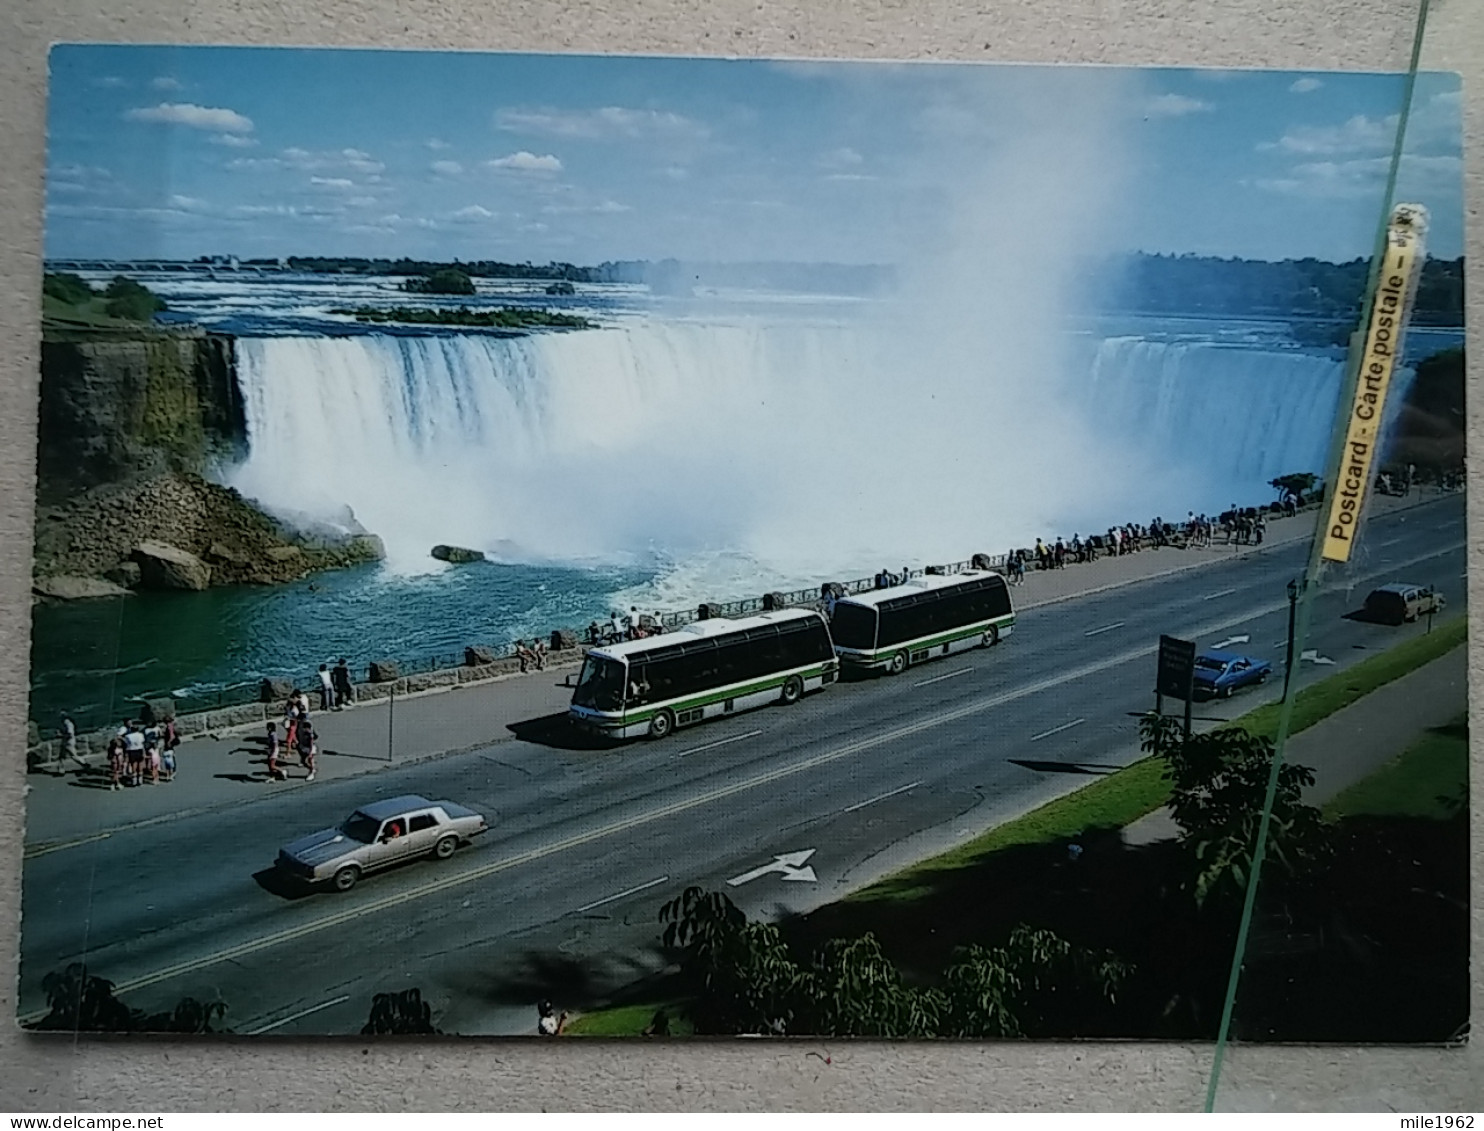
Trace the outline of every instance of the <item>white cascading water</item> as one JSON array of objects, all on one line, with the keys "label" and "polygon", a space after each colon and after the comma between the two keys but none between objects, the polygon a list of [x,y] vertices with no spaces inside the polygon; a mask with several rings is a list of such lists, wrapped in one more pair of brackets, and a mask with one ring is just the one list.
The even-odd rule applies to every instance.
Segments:
[{"label": "white cascading water", "polygon": [[231,484],[275,510],[333,517],[349,503],[361,523],[385,538],[393,567],[427,569],[429,548],[439,542],[471,546],[501,557],[553,561],[618,560],[689,563],[723,585],[726,571],[811,580],[834,572],[955,559],[1081,528],[1261,498],[1267,478],[1321,465],[1342,374],[1339,362],[1301,353],[1116,338],[1102,342],[1076,397],[1050,377],[1002,379],[923,350],[920,336],[880,324],[634,321],[616,328],[511,338],[476,335],[241,339],[237,368],[245,399],[251,455],[232,474]]}]

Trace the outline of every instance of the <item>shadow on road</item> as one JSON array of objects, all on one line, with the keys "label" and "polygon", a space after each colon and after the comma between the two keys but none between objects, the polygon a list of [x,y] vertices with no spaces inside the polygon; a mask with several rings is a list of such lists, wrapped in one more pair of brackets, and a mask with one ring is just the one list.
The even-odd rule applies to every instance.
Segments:
[{"label": "shadow on road", "polygon": [[1113,773],[1122,767],[1101,764],[1022,759],[1010,758],[1009,763],[1038,772],[1089,775],[1104,775]]},{"label": "shadow on road", "polygon": [[610,740],[587,734],[572,726],[568,715],[564,712],[508,724],[506,729],[520,740],[557,749],[580,751],[595,751],[611,749],[615,744]]},{"label": "shadow on road", "polygon": [[315,889],[304,883],[295,881],[276,867],[271,866],[253,874],[252,878],[262,889],[284,900],[293,901],[306,898],[316,894]]},{"label": "shadow on road", "polygon": [[532,1031],[536,1022],[536,1003],[550,999],[558,1010],[589,1009],[607,1006],[621,997],[626,999],[637,983],[642,985],[665,961],[658,951],[647,950],[638,955],[582,957],[528,950],[504,962],[498,973],[484,974],[471,971],[456,983],[456,989],[471,999],[493,1007],[530,1005]]}]

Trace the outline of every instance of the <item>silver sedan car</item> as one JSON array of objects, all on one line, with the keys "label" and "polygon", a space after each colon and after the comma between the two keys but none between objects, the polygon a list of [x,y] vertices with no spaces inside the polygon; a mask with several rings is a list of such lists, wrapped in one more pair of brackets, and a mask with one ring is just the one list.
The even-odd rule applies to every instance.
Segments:
[{"label": "silver sedan car", "polygon": [[365,873],[383,869],[417,856],[431,856],[442,861],[452,856],[459,846],[487,830],[488,824],[482,815],[446,800],[433,801],[412,794],[376,802],[358,809],[337,828],[325,829],[296,840],[280,849],[275,865],[283,872],[297,880],[312,884],[328,883],[341,892],[350,890]]}]

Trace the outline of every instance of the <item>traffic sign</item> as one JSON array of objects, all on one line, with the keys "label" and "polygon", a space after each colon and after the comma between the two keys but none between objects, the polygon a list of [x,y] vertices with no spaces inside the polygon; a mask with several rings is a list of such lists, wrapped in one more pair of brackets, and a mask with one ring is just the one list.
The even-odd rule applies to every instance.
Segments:
[{"label": "traffic sign", "polygon": [[1190,701],[1193,696],[1193,686],[1196,649],[1195,643],[1162,634],[1160,641],[1156,693],[1160,695]]}]

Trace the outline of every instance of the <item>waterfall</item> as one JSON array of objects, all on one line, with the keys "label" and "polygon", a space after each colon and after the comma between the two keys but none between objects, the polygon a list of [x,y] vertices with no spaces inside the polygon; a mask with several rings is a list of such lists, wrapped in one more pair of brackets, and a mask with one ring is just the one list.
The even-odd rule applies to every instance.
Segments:
[{"label": "waterfall", "polygon": [[1268,498],[1267,480],[1286,472],[1320,469],[1342,379],[1342,363],[1316,352],[1114,337],[1069,366],[1037,368],[1013,341],[995,355],[902,327],[800,320],[712,322],[636,318],[604,329],[510,337],[466,335],[240,338],[238,365],[250,454],[229,476],[231,484],[277,513],[342,514],[346,505],[387,543],[392,565],[429,569],[428,549],[441,541],[524,561],[671,563],[721,556],[760,565],[774,577],[814,578],[841,569],[961,558],[1057,533]]}]

